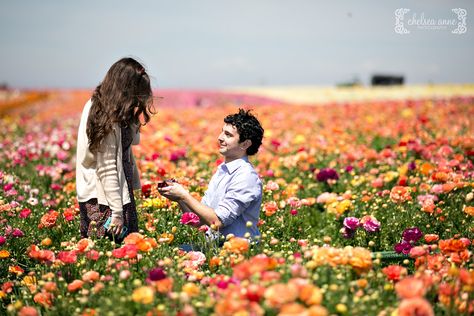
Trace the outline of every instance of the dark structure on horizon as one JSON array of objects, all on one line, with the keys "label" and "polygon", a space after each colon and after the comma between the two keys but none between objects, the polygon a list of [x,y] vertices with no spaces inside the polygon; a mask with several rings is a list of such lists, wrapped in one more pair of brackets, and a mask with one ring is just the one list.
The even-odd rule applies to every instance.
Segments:
[{"label": "dark structure on horizon", "polygon": [[386,75],[376,74],[372,76],[371,82],[372,86],[385,85],[403,85],[404,83],[404,77],[402,76]]}]

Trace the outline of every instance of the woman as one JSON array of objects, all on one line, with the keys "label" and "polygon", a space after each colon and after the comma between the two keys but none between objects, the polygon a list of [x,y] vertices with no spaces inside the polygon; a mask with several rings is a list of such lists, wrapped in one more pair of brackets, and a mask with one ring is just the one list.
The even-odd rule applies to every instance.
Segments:
[{"label": "woman", "polygon": [[[150,79],[142,65],[132,58],[123,58],[112,65],[102,82],[96,88],[91,98],[86,104],[83,111],[78,132],[76,163],[76,188],[80,210],[80,229],[82,238],[95,236],[102,237],[106,235],[119,242],[124,238],[126,233],[138,231],[138,223],[133,190],[140,189],[139,175],[133,155],[131,146],[139,143],[139,127],[149,122],[152,111],[152,94]],[[108,228],[103,227],[111,216]]]}]

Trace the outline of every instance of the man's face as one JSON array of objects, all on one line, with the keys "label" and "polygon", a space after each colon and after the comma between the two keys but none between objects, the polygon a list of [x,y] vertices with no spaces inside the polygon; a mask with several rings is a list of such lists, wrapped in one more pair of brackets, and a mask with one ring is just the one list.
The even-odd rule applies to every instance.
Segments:
[{"label": "man's face", "polygon": [[227,162],[240,158],[246,155],[246,148],[245,148],[239,144],[239,134],[237,130],[233,125],[225,123],[220,134],[218,138],[219,151],[225,158]]}]

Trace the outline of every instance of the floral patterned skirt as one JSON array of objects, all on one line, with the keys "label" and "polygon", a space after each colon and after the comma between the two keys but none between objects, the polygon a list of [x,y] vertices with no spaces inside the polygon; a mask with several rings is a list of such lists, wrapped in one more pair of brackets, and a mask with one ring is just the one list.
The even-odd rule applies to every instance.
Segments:
[{"label": "floral patterned skirt", "polygon": [[[96,198],[93,198],[86,202],[79,202],[80,212],[80,228],[81,238],[96,237],[100,238],[107,237],[113,241],[114,237],[111,234],[106,232],[105,228],[103,227],[108,218],[112,214],[111,210],[108,206],[99,204]],[[129,203],[123,206],[123,216],[124,224],[128,229],[127,235],[133,232],[138,232],[138,222],[136,210],[132,203]],[[123,241],[116,238],[115,236],[115,241],[119,243]]]}]

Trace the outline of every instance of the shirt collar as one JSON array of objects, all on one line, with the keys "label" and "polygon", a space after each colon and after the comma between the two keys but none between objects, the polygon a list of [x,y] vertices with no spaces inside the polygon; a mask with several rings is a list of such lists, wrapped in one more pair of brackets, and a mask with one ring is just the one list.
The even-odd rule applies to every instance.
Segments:
[{"label": "shirt collar", "polygon": [[238,159],[236,159],[228,163],[224,163],[221,165],[223,170],[227,171],[230,175],[231,174],[241,166],[249,162],[248,157],[246,156],[243,157]]}]

